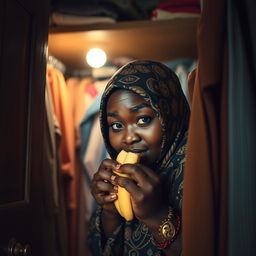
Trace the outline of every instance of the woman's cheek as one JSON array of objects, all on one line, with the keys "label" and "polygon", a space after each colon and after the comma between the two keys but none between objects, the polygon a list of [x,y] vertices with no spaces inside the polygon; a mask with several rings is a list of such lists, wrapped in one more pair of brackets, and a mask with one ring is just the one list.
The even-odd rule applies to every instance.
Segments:
[{"label": "woman's cheek", "polygon": [[117,133],[109,132],[109,141],[112,147],[113,147],[117,152],[120,147],[121,143],[120,137]]}]

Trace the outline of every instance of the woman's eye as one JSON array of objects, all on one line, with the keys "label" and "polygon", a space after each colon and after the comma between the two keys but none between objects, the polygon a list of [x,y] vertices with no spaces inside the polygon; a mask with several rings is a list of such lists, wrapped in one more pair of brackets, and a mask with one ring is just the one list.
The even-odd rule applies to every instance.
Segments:
[{"label": "woman's eye", "polygon": [[141,126],[150,124],[152,120],[152,117],[148,116],[143,116],[139,118],[137,122],[138,125],[142,125]]},{"label": "woman's eye", "polygon": [[122,130],[123,126],[123,124],[121,123],[116,122],[114,123],[113,123],[110,125],[113,131],[118,131]]}]

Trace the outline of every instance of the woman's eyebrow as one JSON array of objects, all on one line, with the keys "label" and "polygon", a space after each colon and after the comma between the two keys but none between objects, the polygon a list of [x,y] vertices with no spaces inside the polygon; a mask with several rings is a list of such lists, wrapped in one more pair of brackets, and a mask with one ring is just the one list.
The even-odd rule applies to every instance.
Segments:
[{"label": "woman's eyebrow", "polygon": [[[151,108],[151,107],[150,105],[146,103],[142,103],[142,104],[137,105],[131,108],[130,111],[131,112],[138,112],[140,109],[145,108]],[[107,112],[107,117],[118,117],[118,113],[116,112]]]},{"label": "woman's eyebrow", "polygon": [[142,104],[135,106],[130,109],[131,112],[138,112],[140,109],[145,108],[151,108],[151,106],[150,105],[146,103],[142,103]]},{"label": "woman's eyebrow", "polygon": [[115,112],[108,112],[107,115],[107,117],[117,117],[119,115]]}]

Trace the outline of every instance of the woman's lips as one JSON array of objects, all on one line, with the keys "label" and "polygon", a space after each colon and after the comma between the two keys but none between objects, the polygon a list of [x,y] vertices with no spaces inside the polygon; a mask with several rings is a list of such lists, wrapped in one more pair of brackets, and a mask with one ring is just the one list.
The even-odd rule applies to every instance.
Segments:
[{"label": "woman's lips", "polygon": [[138,154],[140,153],[140,154],[144,153],[149,149],[132,149],[127,151],[130,152]]}]

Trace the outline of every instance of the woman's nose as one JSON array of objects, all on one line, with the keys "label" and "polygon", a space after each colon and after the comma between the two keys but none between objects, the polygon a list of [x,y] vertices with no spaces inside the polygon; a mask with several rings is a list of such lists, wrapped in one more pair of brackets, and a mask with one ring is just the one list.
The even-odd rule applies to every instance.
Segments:
[{"label": "woman's nose", "polygon": [[125,143],[130,144],[132,144],[139,141],[140,140],[140,136],[137,134],[135,129],[130,128],[128,129],[127,130],[125,136]]}]

